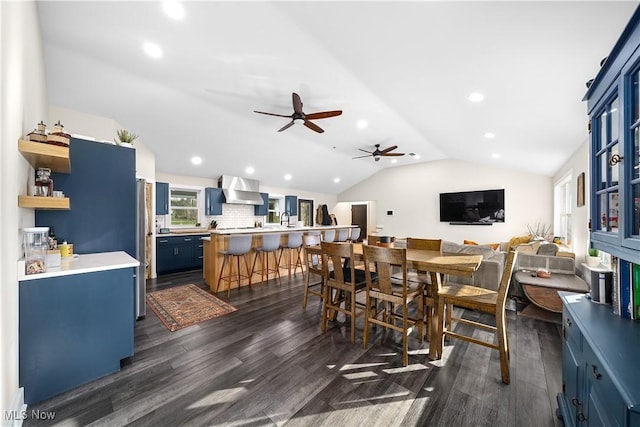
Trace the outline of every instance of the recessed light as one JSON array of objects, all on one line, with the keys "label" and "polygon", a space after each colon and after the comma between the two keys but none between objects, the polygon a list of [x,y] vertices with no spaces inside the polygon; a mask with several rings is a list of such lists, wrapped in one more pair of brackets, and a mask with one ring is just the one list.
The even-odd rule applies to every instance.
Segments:
[{"label": "recessed light", "polygon": [[292,178],[291,174],[286,174],[284,177],[284,179],[288,181],[292,179]]},{"label": "recessed light", "polygon": [[143,48],[146,54],[154,58],[158,58],[162,56],[163,53],[159,46],[153,43],[147,42],[143,44]]},{"label": "recessed light", "polygon": [[335,183],[339,183],[340,182],[340,178],[334,178],[333,182]]},{"label": "recessed light", "polygon": [[499,153],[493,153],[491,156],[492,158],[497,159],[501,157]]},{"label": "recessed light", "polygon": [[484,138],[488,139],[492,139],[495,138],[495,134],[491,132],[487,132],[484,134]]},{"label": "recessed light", "polygon": [[200,165],[202,162],[202,158],[198,156],[195,156],[191,158],[191,163],[195,165]]},{"label": "recessed light", "polygon": [[478,92],[473,92],[475,93],[471,93],[468,97],[469,101],[474,102],[480,102],[484,100],[484,96],[483,94]]},{"label": "recessed light", "polygon": [[357,122],[357,127],[360,129],[364,129],[368,126],[368,122],[366,120],[362,119]]},{"label": "recessed light", "polygon": [[391,159],[391,163],[397,163],[397,159]]},{"label": "recessed light", "polygon": [[247,167],[245,171],[248,174],[253,174],[255,171],[253,167]]},{"label": "recessed light", "polygon": [[178,20],[182,19],[184,15],[184,9],[181,3],[177,1],[173,0],[167,0],[163,2],[163,9],[166,14],[173,19]]},{"label": "recessed light", "polygon": [[415,159],[420,159],[420,155],[412,152],[413,153],[409,153],[409,156],[413,157]]}]

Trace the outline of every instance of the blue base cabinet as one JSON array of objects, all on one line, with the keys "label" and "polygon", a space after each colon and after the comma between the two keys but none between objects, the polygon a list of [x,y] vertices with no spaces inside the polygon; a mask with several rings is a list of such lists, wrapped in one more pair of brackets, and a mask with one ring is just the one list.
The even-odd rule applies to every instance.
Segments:
[{"label": "blue base cabinet", "polygon": [[174,272],[198,269],[202,269],[203,263],[203,244],[201,238],[210,236],[207,234],[205,235],[173,236],[157,237],[156,242],[156,273],[159,275]]},{"label": "blue base cabinet", "polygon": [[83,384],[119,370],[121,360],[134,354],[134,268],[120,269],[23,281],[19,282],[19,381],[24,390],[25,403],[30,404],[41,401]]},{"label": "blue base cabinet", "polygon": [[638,363],[638,351],[640,347],[640,327],[634,322],[614,315],[610,305],[594,303],[584,295],[565,292],[560,292],[563,306],[563,388],[557,397],[560,414],[566,427],[606,426],[617,427],[640,427],[640,363]]}]

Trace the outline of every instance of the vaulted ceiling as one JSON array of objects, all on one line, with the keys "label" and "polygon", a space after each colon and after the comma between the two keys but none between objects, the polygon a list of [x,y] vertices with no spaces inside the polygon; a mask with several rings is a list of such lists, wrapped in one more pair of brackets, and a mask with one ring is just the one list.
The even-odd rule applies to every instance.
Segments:
[{"label": "vaulted ceiling", "polygon": [[[222,174],[248,176],[271,186],[337,194],[384,168],[451,158],[551,176],[586,139],[585,82],[595,76],[637,6],[637,1],[497,2],[417,1],[283,1],[239,2],[183,1],[184,18],[175,20],[165,14],[162,2],[39,1],[49,103],[113,119],[136,134],[155,153],[157,172],[215,178]],[[340,109],[343,115],[314,121],[326,131],[318,134],[300,123],[277,133],[290,119],[256,114],[255,110],[291,115],[293,91],[300,95],[305,113]],[[378,142],[383,148],[394,145],[408,155],[374,161],[374,157],[351,159],[372,150]],[[145,42],[157,43],[163,55],[152,59],[142,51]],[[467,97],[476,91],[484,94],[483,102],[471,102]],[[196,167],[189,159],[199,155],[203,163]],[[246,171],[247,166],[256,170],[251,176]]]}]

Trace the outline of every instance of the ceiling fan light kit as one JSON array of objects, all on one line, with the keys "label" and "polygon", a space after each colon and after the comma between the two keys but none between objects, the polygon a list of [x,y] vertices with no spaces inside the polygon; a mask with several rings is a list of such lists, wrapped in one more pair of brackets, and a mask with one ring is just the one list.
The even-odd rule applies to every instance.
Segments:
[{"label": "ceiling fan light kit", "polygon": [[399,147],[395,146],[392,146],[382,150],[380,150],[380,144],[375,144],[375,150],[371,152],[363,149],[358,150],[369,154],[361,156],[353,157],[355,159],[363,158],[372,156],[376,162],[380,160],[381,157],[389,157],[404,156],[406,153],[393,153],[391,152]]},{"label": "ceiling fan light kit", "polygon": [[320,119],[333,117],[341,115],[342,111],[338,110],[319,112],[309,114],[305,114],[302,109],[303,105],[299,95],[295,93],[292,93],[292,101],[294,112],[290,115],[285,115],[254,110],[255,113],[279,117],[289,118],[292,120],[277,131],[281,132],[292,126],[296,120],[302,120],[304,125],[308,128],[318,133],[324,133],[323,129],[311,121]]}]

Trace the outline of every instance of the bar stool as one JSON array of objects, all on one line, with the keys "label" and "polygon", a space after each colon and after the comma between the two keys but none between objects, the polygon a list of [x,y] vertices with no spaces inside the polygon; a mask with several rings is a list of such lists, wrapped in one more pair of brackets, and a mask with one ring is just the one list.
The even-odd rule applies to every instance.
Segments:
[{"label": "bar stool", "polygon": [[[251,271],[251,277],[254,273],[257,260],[260,256],[261,262],[261,280],[264,284],[264,276],[266,270],[267,282],[269,279],[269,273],[274,273],[278,280],[281,285],[281,279],[278,266],[278,261],[277,252],[280,245],[281,236],[280,232],[275,234],[262,234],[262,245],[254,250],[257,252]],[[273,254],[273,260],[275,264],[275,267],[269,269],[269,254]]]},{"label": "bar stool", "polygon": [[329,242],[334,242],[335,240],[335,236],[336,234],[335,229],[331,229],[327,230],[324,230],[322,234],[322,241]]},{"label": "bar stool", "polygon": [[294,276],[298,267],[300,267],[302,273],[303,269],[301,259],[301,255],[303,239],[303,232],[292,232],[287,234],[287,241],[284,245],[280,245],[280,252],[278,260],[278,265],[281,268],[285,268],[281,266],[281,261],[283,253],[286,251],[288,252],[288,260],[287,265],[289,279],[291,275],[292,257],[292,251],[296,251],[296,259],[294,267]]},{"label": "bar stool", "polygon": [[351,233],[348,240],[352,243],[356,243],[357,242],[359,238],[361,233],[361,229],[359,227],[355,227],[351,229]]},{"label": "bar stool", "polygon": [[350,229],[346,228],[341,228],[343,229],[338,229],[336,234],[335,241],[336,242],[345,242],[349,239],[350,235]]},{"label": "bar stool", "polygon": [[[250,252],[253,236],[251,235],[229,235],[227,250],[220,252],[224,257],[216,289],[218,293],[222,279],[227,279],[227,285],[228,297],[230,297],[231,284],[234,279],[233,268],[233,257],[237,258],[237,278],[235,279],[238,283],[238,287],[240,287],[241,278],[248,278],[251,289],[252,289],[251,276],[249,273],[250,271],[246,256]],[[242,275],[240,271],[240,257],[244,258],[246,269],[248,275]],[[224,276],[224,267],[230,257],[228,276]]]}]

